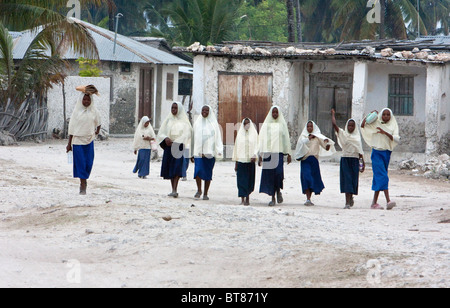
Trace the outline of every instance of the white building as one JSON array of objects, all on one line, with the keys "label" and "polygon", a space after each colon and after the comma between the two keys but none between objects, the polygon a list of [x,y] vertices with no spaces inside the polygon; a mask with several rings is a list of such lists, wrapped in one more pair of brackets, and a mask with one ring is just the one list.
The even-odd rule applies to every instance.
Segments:
[{"label": "white building", "polygon": [[[98,82],[102,91],[97,101],[101,102],[100,108],[105,118],[103,128],[111,135],[127,135],[134,134],[135,128],[141,117],[145,115],[152,119],[154,127],[158,128],[170,109],[171,104],[178,99],[178,89],[179,67],[193,67],[185,56],[175,54],[168,48],[161,48],[118,34],[115,43],[115,33],[83,21],[76,20],[87,29],[95,41],[99,54],[99,67],[102,71],[101,77]],[[66,73],[68,77],[65,89],[67,108],[67,115],[70,116],[77,96],[74,86],[78,82],[82,82],[78,76],[79,72],[79,66],[76,60],[81,57],[70,50],[62,57],[69,62],[70,67]],[[54,128],[63,129],[63,93],[60,86],[51,90],[48,94],[49,123],[48,128],[50,133]],[[20,61],[37,33],[36,31],[26,31],[15,34],[14,43],[14,61]],[[160,44],[164,44],[162,40],[157,40]]]},{"label": "white building", "polygon": [[[334,50],[328,45],[313,44],[294,47],[284,44],[258,42],[232,43],[207,48],[195,46],[181,50],[194,53],[194,108],[198,114],[202,105],[208,104],[217,110],[220,123],[225,132],[227,123],[239,123],[245,117],[250,117],[257,124],[262,123],[271,105],[280,105],[290,128],[293,146],[306,123],[310,119],[315,121],[326,135],[334,137],[330,113],[331,107],[336,109],[338,125],[343,127],[349,118],[359,121],[369,112],[387,107],[392,109],[399,123],[402,142],[395,151],[405,156],[410,153],[429,154],[450,153],[450,52],[450,43],[434,45],[432,40],[417,42],[362,42],[358,44],[343,44]],[[228,146],[234,143],[234,134],[224,132],[224,141]],[[421,53],[415,47],[428,50]]]}]

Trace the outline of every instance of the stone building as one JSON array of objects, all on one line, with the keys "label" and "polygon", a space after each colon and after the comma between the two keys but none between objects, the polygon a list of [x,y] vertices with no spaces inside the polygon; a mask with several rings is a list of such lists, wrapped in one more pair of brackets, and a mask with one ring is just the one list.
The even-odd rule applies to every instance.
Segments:
[{"label": "stone building", "polygon": [[[178,92],[179,66],[192,67],[188,57],[175,54],[168,48],[160,48],[140,42],[132,38],[118,34],[115,42],[115,33],[83,21],[74,20],[87,28],[96,43],[99,54],[99,67],[101,71],[101,84],[104,91],[101,95],[101,101],[109,106],[102,106],[103,112],[108,112],[105,130],[112,135],[127,135],[134,134],[135,128],[141,117],[147,115],[152,119],[154,127],[158,128],[169,111],[172,102],[179,99]],[[63,103],[62,87],[54,87],[49,94],[48,106],[49,110],[49,133],[55,128],[61,129],[63,125],[60,116]],[[37,33],[33,31],[25,31],[20,33],[15,33],[14,44],[14,59],[20,61]],[[69,50],[63,57],[69,62],[70,67],[66,73],[69,77],[79,76],[79,66],[76,61],[80,56]],[[64,88],[68,100],[72,100],[76,96],[73,92],[73,80],[79,82],[80,78],[68,78],[68,86]],[[68,101],[68,112],[69,116],[71,112],[70,105],[74,102]]]},{"label": "stone building", "polygon": [[423,39],[419,41],[407,41],[397,42],[392,40],[343,44],[336,46],[312,43],[295,46],[269,42],[227,42],[218,46],[201,46],[197,44],[176,50],[194,53],[194,108],[198,115],[201,105],[210,104],[218,113],[218,118],[224,132],[224,141],[229,146],[234,144],[234,134],[227,131],[226,127],[240,122],[243,117],[250,117],[256,123],[261,125],[271,105],[279,105],[289,125],[293,147],[307,120],[313,119],[326,135],[335,137],[331,123],[330,109],[336,108],[338,126],[343,126],[350,117],[360,122],[367,113],[387,107],[392,109],[399,123],[402,141],[395,152],[400,153],[398,159],[409,154],[437,154],[450,152],[450,41],[436,44],[434,39]]}]

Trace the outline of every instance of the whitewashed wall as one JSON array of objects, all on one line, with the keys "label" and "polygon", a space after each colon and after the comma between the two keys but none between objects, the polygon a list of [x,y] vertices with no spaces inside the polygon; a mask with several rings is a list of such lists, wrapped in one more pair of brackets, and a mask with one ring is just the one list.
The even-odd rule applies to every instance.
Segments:
[{"label": "whitewashed wall", "polygon": [[[171,107],[174,101],[178,101],[181,102],[181,100],[178,100],[178,81],[179,79],[178,66],[173,66],[165,65],[163,66],[162,91],[162,96],[161,111],[160,118],[162,123],[167,116],[171,111]],[[173,93],[172,96],[174,98],[170,101],[167,97],[167,74],[170,73],[174,75]]]},{"label": "whitewashed wall", "polygon": [[[360,121],[364,115],[375,109],[379,110],[388,106],[389,74],[410,74],[415,76],[414,93],[414,116],[396,116],[399,123],[402,142],[397,148],[397,152],[414,153],[424,153],[429,142],[433,147],[446,149],[450,147],[448,139],[450,127],[450,65],[445,66],[427,65],[420,63],[393,62],[387,63],[356,61],[351,60],[343,61],[289,61],[277,58],[260,60],[244,59],[231,59],[220,57],[208,57],[200,55],[194,58],[194,81],[193,90],[194,114],[198,115],[202,105],[207,104],[211,105],[217,114],[218,106],[218,72],[223,71],[241,73],[273,73],[273,104],[280,106],[288,122],[291,132],[291,139],[295,144],[295,139],[308,117],[310,101],[310,88],[309,75],[316,73],[352,73],[354,77],[352,117]],[[429,140],[433,134],[438,136],[430,143]],[[428,130],[426,134],[426,125]]]},{"label": "whitewashed wall", "polygon": [[193,91],[194,111],[196,115],[200,114],[202,106],[207,104],[214,108],[216,113],[218,109],[218,73],[221,71],[241,73],[269,73],[273,74],[273,104],[281,107],[286,118],[288,119],[289,114],[289,92],[290,74],[293,64],[288,62],[283,59],[270,59],[257,61],[249,59],[232,59],[216,57],[208,57],[200,55],[194,58],[194,72]]},{"label": "whitewashed wall", "polygon": [[425,112],[426,114],[426,135],[427,139],[426,152],[428,155],[441,154],[445,153],[450,154],[450,96],[450,64],[445,66],[429,65],[427,72],[428,77],[426,87],[427,92]]},{"label": "whitewashed wall", "polygon": [[393,74],[410,75],[414,75],[414,114],[411,116],[403,116],[395,115],[399,125],[402,141],[396,150],[406,152],[417,152],[424,153],[426,148],[425,125],[426,117],[425,110],[426,98],[427,68],[422,64],[412,64],[408,65],[403,62],[393,63],[368,63],[367,93],[367,100],[365,106],[364,114],[367,114],[373,110],[379,110],[388,107],[389,75]]},{"label": "whitewashed wall", "polygon": [[[65,85],[66,111],[66,119],[70,118],[76,103],[82,93],[76,90],[76,86],[94,84],[99,91],[100,96],[94,95],[94,99],[95,105],[100,112],[102,128],[109,132],[110,120],[110,79],[102,77],[86,77],[70,76],[66,78]],[[50,137],[54,129],[56,128],[62,131],[64,126],[63,97],[62,86],[60,85],[53,88],[48,91],[48,110],[49,112],[48,127]]]}]

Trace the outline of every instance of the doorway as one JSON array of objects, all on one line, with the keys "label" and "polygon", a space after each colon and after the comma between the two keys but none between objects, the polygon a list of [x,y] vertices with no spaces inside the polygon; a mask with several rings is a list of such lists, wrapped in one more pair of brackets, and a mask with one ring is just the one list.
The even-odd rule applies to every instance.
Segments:
[{"label": "doorway", "polygon": [[331,122],[331,109],[334,108],[336,112],[336,122],[339,127],[344,128],[347,120],[351,118],[352,112],[353,75],[349,74],[327,73],[322,73],[320,74],[310,74],[310,81],[311,85],[310,90],[310,107],[309,118],[315,122],[320,127],[322,134],[331,138],[336,142],[337,138]]},{"label": "doorway", "polygon": [[231,123],[234,125],[240,123],[245,118],[250,118],[256,126],[258,131],[269,111],[272,105],[272,74],[254,73],[219,73],[219,97],[218,120],[223,130],[223,136],[224,144],[233,145],[238,131],[234,131],[234,138],[228,137],[226,132],[227,124]]},{"label": "doorway", "polygon": [[153,113],[152,105],[153,81],[153,69],[149,68],[140,70],[140,81],[139,101],[138,120],[140,120],[143,116],[147,116],[152,119]]}]

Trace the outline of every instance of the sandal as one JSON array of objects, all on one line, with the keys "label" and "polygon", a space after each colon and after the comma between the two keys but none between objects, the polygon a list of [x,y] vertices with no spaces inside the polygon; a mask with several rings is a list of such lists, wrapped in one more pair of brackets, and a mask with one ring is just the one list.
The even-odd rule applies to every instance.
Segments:
[{"label": "sandal", "polygon": [[272,201],[270,201],[268,205],[270,207],[272,207],[276,204]]},{"label": "sandal", "polygon": [[279,192],[277,194],[277,203],[279,203],[279,204],[283,203],[283,199],[282,194],[283,193]]},{"label": "sandal", "polygon": [[377,202],[375,205],[374,203],[371,207],[371,209],[375,209],[384,210],[383,206],[382,208]]},{"label": "sandal", "polygon": [[201,196],[201,192],[197,192],[194,197],[195,199],[199,199]]},{"label": "sandal", "polygon": [[391,202],[387,203],[387,210],[391,210],[396,206],[396,202],[390,201]]},{"label": "sandal", "polygon": [[82,195],[86,195],[87,189],[87,184],[83,185],[85,186],[81,185],[80,186],[80,190],[79,194]]},{"label": "sandal", "polygon": [[314,206],[314,202],[313,204],[310,200],[308,200],[303,204],[306,206]]},{"label": "sandal", "polygon": [[209,197],[206,195],[204,195],[203,198],[203,200],[209,200]]}]

